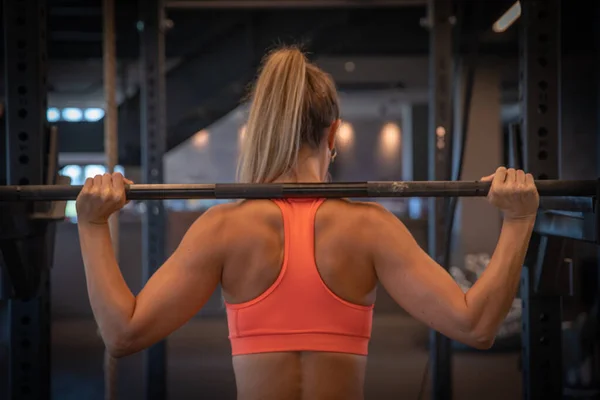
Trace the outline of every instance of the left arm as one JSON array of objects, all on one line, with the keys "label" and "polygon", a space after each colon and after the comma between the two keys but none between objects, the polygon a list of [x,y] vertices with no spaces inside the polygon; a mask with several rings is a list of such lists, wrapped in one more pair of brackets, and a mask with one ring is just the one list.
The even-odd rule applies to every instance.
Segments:
[{"label": "left arm", "polygon": [[[124,280],[116,260],[110,237],[106,214],[110,214],[124,204],[124,191],[122,182],[115,184],[118,178],[107,175],[86,183],[78,201],[78,212],[81,216],[78,226],[90,302],[103,339],[110,353],[116,358],[137,352],[161,340],[192,318],[202,307],[214,291],[220,280],[224,253],[222,234],[225,216],[222,209],[217,207],[208,211],[193,224],[174,253],[150,279],[138,295],[134,296]],[[94,213],[94,219],[89,215]]]}]

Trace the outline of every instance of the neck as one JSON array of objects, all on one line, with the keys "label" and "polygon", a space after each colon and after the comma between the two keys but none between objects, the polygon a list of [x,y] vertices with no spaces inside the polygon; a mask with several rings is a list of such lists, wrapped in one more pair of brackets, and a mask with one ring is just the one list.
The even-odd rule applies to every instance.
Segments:
[{"label": "neck", "polygon": [[316,152],[305,149],[301,149],[298,157],[297,168],[294,169],[283,175],[274,182],[281,183],[308,183],[323,182],[323,175],[324,177],[322,162],[319,158],[319,156]]}]

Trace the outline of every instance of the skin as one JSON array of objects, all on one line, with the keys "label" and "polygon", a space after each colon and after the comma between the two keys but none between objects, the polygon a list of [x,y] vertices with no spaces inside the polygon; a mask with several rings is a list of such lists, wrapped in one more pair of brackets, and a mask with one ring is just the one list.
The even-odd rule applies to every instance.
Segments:
[{"label": "skin", "polygon": [[[256,200],[216,206],[204,213],[189,229],[179,246],[138,295],[134,296],[125,283],[114,255],[107,222],[108,217],[125,204],[124,184],[129,182],[119,174],[88,178],[77,201],[80,240],[91,306],[107,349],[114,357],[122,357],[139,351],[164,338],[185,323],[199,311],[221,282],[226,300],[231,303],[241,303],[257,297],[275,281],[280,271],[283,258],[283,224],[278,206],[268,200]],[[520,171],[500,169],[484,180],[494,180],[488,200],[504,212],[504,222],[496,249],[485,272],[466,295],[448,274],[421,249],[401,221],[377,204],[352,202],[340,199],[326,201],[317,212],[315,222],[315,261],[322,279],[335,294],[350,302],[365,305],[374,304],[376,283],[380,281],[396,302],[416,318],[449,337],[480,349],[490,348],[499,327],[509,310],[516,293],[523,261],[534,223],[539,198],[532,177]],[[362,399],[367,357],[357,355],[317,352],[290,352],[247,355],[232,357],[239,400],[269,399]],[[335,121],[324,134],[326,138],[318,149],[300,149],[298,169],[280,178],[280,182],[319,182],[325,180],[339,122]]]}]

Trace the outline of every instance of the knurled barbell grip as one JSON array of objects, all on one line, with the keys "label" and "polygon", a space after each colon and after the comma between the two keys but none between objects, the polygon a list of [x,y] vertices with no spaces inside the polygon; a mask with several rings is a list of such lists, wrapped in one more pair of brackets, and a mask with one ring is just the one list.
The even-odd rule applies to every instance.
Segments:
[{"label": "knurled barbell grip", "polygon": [[216,184],[214,187],[214,195],[216,199],[240,199],[273,198],[283,198],[283,187],[279,184],[254,184],[250,185],[228,184]]},{"label": "knurled barbell grip", "polygon": [[486,196],[492,183],[475,181],[471,182],[462,182],[444,181],[424,181],[416,182],[394,181],[373,181],[367,183],[367,189],[369,197],[466,197],[477,197]]}]

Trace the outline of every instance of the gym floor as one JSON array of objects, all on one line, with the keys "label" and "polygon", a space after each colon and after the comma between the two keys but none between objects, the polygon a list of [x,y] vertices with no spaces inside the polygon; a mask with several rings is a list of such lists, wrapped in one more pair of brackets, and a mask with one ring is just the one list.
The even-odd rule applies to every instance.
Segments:
[{"label": "gym floor", "polygon": [[[226,321],[221,318],[205,318],[194,320],[169,337],[168,345],[168,399],[186,400],[191,399],[235,399],[235,384],[229,352]],[[428,331],[424,325],[403,314],[382,314],[375,315],[366,381],[365,396],[367,400],[405,399],[417,400],[428,358],[427,343]],[[103,345],[96,333],[96,325],[92,320],[76,321],[55,321],[53,328],[53,370],[52,374],[53,398],[61,400],[103,400]],[[508,400],[521,398],[521,376],[518,368],[519,352],[455,352],[453,366],[454,398],[458,400],[482,399],[491,400]],[[141,353],[119,361],[119,398],[130,400],[143,400],[143,359]],[[430,398],[430,381],[428,381],[421,399]]]}]

